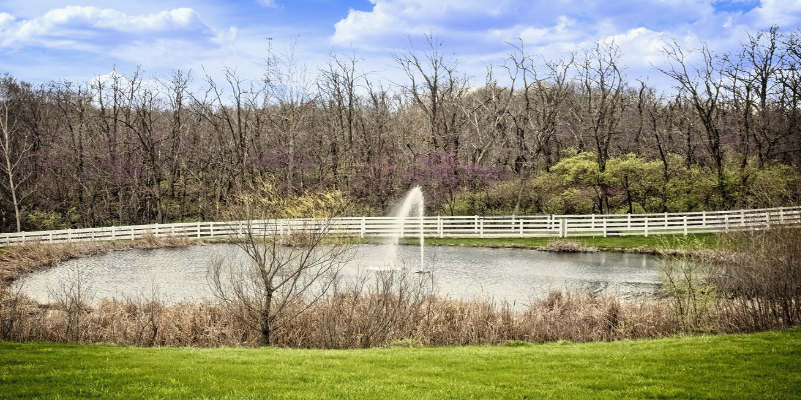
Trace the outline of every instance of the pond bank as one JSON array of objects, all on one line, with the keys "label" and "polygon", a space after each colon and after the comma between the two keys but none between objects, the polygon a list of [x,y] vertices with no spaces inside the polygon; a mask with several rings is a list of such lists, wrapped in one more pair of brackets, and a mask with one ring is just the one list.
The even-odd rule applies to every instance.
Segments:
[{"label": "pond bank", "polygon": [[55,243],[31,242],[0,249],[0,288],[9,285],[23,275],[48,269],[63,261],[115,251],[143,249],[170,248],[204,244],[200,241],[195,241],[180,237],[173,237],[157,238],[153,235],[134,241],[87,242],[77,243]]}]

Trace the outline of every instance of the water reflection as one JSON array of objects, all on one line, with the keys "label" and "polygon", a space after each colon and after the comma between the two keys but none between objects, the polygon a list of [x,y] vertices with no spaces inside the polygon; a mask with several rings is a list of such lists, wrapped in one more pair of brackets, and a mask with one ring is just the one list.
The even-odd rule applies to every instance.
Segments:
[{"label": "water reflection", "polygon": [[[653,295],[658,288],[660,280],[655,257],[637,254],[603,253],[553,253],[516,249],[467,248],[460,247],[429,247],[426,251],[425,269],[430,271],[435,279],[437,290],[441,295],[465,299],[475,298],[490,299],[524,305],[533,298],[540,297],[552,289],[583,289],[598,293],[612,293],[625,298]],[[52,269],[27,276],[14,284],[25,293],[41,302],[51,302],[79,276],[84,287],[91,288],[92,300],[107,298],[158,298],[165,302],[194,301],[213,298],[207,279],[207,266],[216,256],[234,260],[244,260],[243,253],[234,245],[221,244],[172,249],[118,251],[64,262]],[[365,245],[356,247],[354,259],[343,270],[346,279],[371,270],[386,268],[393,264],[386,260],[386,247],[377,245]],[[419,267],[419,252],[416,247],[400,247],[398,254],[400,264],[416,271]]]}]

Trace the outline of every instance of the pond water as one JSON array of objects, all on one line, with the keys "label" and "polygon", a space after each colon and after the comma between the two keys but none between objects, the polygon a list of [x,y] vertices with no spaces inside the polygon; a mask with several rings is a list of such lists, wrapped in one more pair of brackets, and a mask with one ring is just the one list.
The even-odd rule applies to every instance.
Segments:
[{"label": "pond water", "polygon": [[[556,253],[519,249],[500,249],[469,247],[426,247],[424,270],[432,273],[438,294],[459,299],[481,298],[523,305],[553,289],[580,289],[600,293],[614,294],[624,298],[655,295],[661,282],[656,257],[638,254],[604,253]],[[245,256],[236,245],[218,244],[172,249],[118,251],[64,262],[51,269],[26,276],[16,282],[15,286],[39,302],[51,302],[66,290],[80,284],[90,302],[105,298],[159,299],[168,303],[214,299],[207,278],[207,270],[211,261],[218,257],[241,260]],[[386,267],[387,246],[375,245],[361,245],[353,249],[353,259],[343,269],[345,279]],[[420,270],[419,249],[414,246],[401,246],[398,250],[396,265],[409,265],[412,271]]]}]

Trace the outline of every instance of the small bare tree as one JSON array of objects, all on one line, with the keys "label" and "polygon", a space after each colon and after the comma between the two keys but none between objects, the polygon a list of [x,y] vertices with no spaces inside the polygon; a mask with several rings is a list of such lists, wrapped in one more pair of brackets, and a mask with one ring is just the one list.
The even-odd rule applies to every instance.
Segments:
[{"label": "small bare tree", "polygon": [[87,332],[85,318],[92,310],[91,304],[95,296],[95,292],[90,276],[83,268],[76,266],[69,269],[66,276],[54,287],[48,288],[48,293],[55,308],[60,311],[63,316],[63,333],[58,339],[68,342],[79,342],[84,339]]},{"label": "small bare tree", "polygon": [[209,281],[215,295],[230,312],[248,326],[259,332],[261,345],[270,345],[276,332],[327,295],[338,279],[343,266],[350,258],[349,245],[327,239],[333,218],[342,215],[347,205],[340,192],[309,192],[293,198],[283,197],[272,183],[261,181],[252,187],[249,193],[233,198],[230,215],[232,219],[231,228],[236,231],[237,244],[245,255],[244,259],[217,259],[209,267]]}]

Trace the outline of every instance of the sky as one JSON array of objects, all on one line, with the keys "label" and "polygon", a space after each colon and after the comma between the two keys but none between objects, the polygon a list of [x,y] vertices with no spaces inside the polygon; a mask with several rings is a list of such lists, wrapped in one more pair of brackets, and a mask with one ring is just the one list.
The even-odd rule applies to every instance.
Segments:
[{"label": "sky", "polygon": [[167,78],[175,70],[189,71],[196,82],[208,75],[218,79],[226,67],[245,79],[261,79],[269,47],[275,54],[286,55],[294,42],[294,57],[312,72],[324,67],[330,55],[356,56],[360,70],[382,80],[399,83],[404,77],[391,56],[411,46],[425,49],[425,35],[431,35],[442,41],[444,50],[478,86],[483,82],[487,66],[500,64],[515,43],[523,42],[528,53],[555,60],[593,46],[596,41],[614,41],[620,48],[628,82],[644,78],[658,87],[672,84],[654,68],[665,62],[659,51],[670,40],[692,49],[705,43],[716,53],[736,51],[750,34],[776,25],[786,32],[801,27],[801,0],[237,0],[233,1],[181,0],[104,1],[100,0],[0,0],[0,73],[8,72],[17,79],[32,82],[66,81],[83,83],[115,71],[127,75],[140,68],[147,77]]}]

